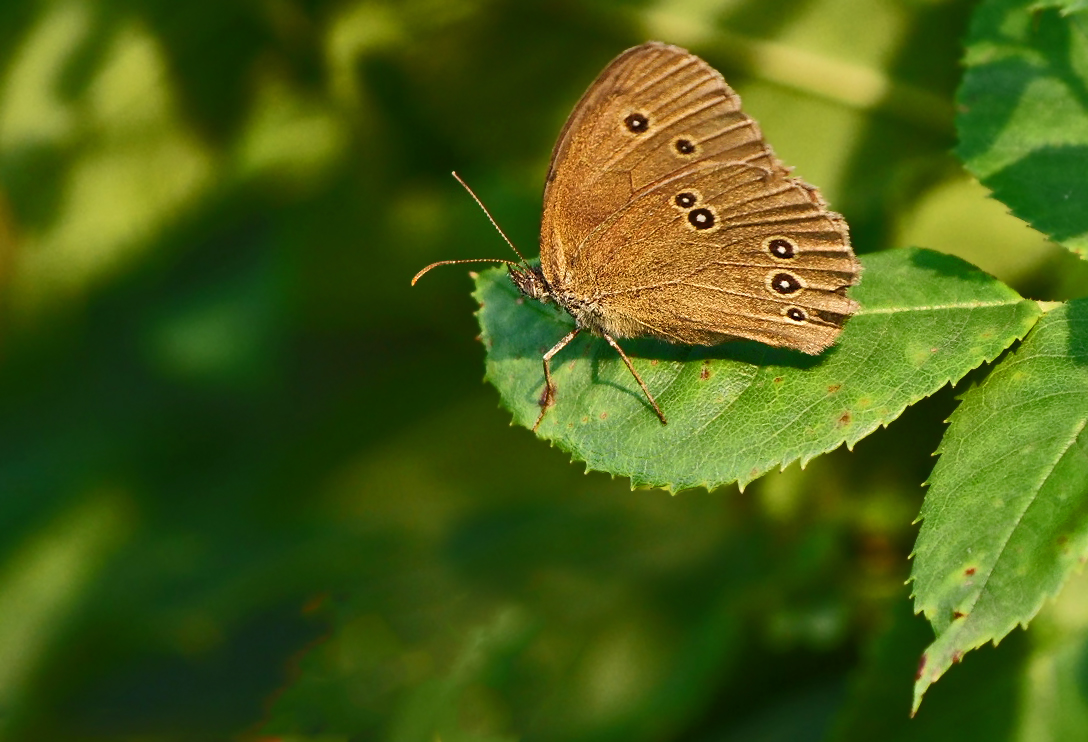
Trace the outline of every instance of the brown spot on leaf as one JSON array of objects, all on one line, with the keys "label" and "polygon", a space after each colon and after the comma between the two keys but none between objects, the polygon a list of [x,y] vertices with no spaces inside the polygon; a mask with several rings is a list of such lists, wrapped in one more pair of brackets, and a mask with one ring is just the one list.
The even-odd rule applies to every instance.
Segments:
[{"label": "brown spot on leaf", "polygon": [[961,619],[959,618],[964,618],[967,614],[964,613],[960,611],[953,611],[953,619],[956,620]]},{"label": "brown spot on leaf", "polygon": [[700,372],[700,379],[705,380],[710,377],[710,372],[709,367],[703,366]]},{"label": "brown spot on leaf", "polygon": [[659,362],[657,359],[653,359],[650,361],[650,365],[653,366],[657,366]]},{"label": "brown spot on leaf", "polygon": [[958,664],[962,659],[964,653],[960,650],[954,650],[951,656],[951,662],[954,664]]},{"label": "brown spot on leaf", "polygon": [[783,378],[784,377],[775,377],[772,382],[778,384],[782,382]]},{"label": "brown spot on leaf", "polygon": [[828,393],[834,393],[841,389],[842,384],[834,384],[827,387]]},{"label": "brown spot on leaf", "polygon": [[968,576],[973,576],[976,572],[976,568],[974,567],[970,567],[965,570],[965,575]]},{"label": "brown spot on leaf", "polygon": [[920,658],[915,678],[916,681],[922,677],[926,664],[927,660],[926,654],[923,654]]},{"label": "brown spot on leaf", "polygon": [[852,414],[848,411],[844,411],[838,420],[838,424],[841,428],[847,425],[852,421]]},{"label": "brown spot on leaf", "polygon": [[607,412],[604,412],[600,413],[600,419],[605,421],[608,417],[608,413]]}]

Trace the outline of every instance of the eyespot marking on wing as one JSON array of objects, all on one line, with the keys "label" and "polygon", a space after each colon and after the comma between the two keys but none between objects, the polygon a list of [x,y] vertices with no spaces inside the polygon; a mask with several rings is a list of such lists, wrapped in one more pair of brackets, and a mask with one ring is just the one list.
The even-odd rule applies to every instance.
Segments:
[{"label": "eyespot marking on wing", "polygon": [[676,153],[681,156],[688,157],[694,154],[697,149],[696,144],[690,139],[686,137],[679,137],[673,141],[673,147]]},{"label": "eyespot marking on wing", "polygon": [[717,222],[714,212],[710,209],[705,207],[702,207],[688,211],[687,220],[690,225],[697,230],[704,231],[715,227]]},{"label": "eyespot marking on wing", "polygon": [[767,288],[773,292],[782,295],[792,295],[797,293],[804,289],[805,285],[799,277],[791,273],[783,271],[779,271],[768,275],[767,280]]},{"label": "eyespot marking on wing", "polygon": [[699,199],[698,194],[690,191],[685,191],[676,195],[673,201],[674,204],[682,209],[689,209],[695,206]]},{"label": "eyespot marking on wing", "polygon": [[643,114],[639,112],[632,112],[624,118],[624,124],[629,132],[636,134],[641,134],[649,130],[649,119]]},{"label": "eyespot marking on wing", "polygon": [[764,246],[767,251],[772,257],[783,260],[788,260],[794,258],[798,252],[796,243],[788,237],[780,236],[774,236],[764,240]]}]

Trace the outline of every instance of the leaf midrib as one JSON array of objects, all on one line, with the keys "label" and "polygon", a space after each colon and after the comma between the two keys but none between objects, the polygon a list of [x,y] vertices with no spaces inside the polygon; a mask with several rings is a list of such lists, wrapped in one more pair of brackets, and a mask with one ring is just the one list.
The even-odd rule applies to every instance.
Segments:
[{"label": "leaf midrib", "polygon": [[867,308],[863,305],[854,316],[930,311],[957,310],[1006,306],[1013,306],[1026,301],[1020,297],[1006,301],[982,302],[974,302],[951,304],[905,307],[899,307]]},{"label": "leaf midrib", "polygon": [[[992,576],[1005,554],[1013,535],[1021,525],[1026,514],[1037,501],[1040,492],[1088,423],[1088,416],[1076,423],[1068,438],[1049,466],[1043,468],[1041,477],[1033,487],[1029,488],[1027,501],[1014,522],[1001,539],[1000,547],[985,574],[970,603],[962,624],[957,629],[950,625],[951,630],[962,631],[974,615],[974,610],[982,596],[986,593]],[[927,610],[927,617],[934,620]]]}]

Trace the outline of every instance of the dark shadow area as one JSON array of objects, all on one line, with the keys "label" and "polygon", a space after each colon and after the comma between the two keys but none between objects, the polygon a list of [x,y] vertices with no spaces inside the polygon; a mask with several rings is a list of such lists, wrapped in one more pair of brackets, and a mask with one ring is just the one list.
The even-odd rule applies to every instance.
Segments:
[{"label": "dark shadow area", "polygon": [[1088,299],[1082,298],[1067,302],[1067,316],[1069,337],[1068,342],[1068,352],[1071,359],[1077,364],[1083,366],[1088,366]]},{"label": "dark shadow area", "polygon": [[1008,205],[1013,213],[1058,242],[1075,237],[1085,238],[1088,233],[1088,208],[1083,207],[1088,200],[1088,189],[1085,185],[1084,173],[1088,171],[1088,146],[1053,146],[1035,150],[985,179],[983,183],[993,191],[994,197]]},{"label": "dark shadow area", "polygon": [[[329,627],[304,617],[294,604],[252,616],[217,648],[187,657],[134,652],[130,657],[109,656],[110,670],[94,676],[94,690],[84,694],[79,685],[56,689],[60,695],[74,694],[50,723],[25,730],[25,739],[74,739],[149,735],[169,728],[174,739],[222,739],[244,731],[261,715],[267,699],[290,679],[290,660],[295,648],[310,643],[329,631]],[[91,656],[88,661],[103,659]]]},{"label": "dark shadow area", "polygon": [[[183,112],[194,128],[215,145],[222,146],[239,134],[253,103],[254,79],[262,64],[281,64],[300,83],[317,82],[318,59],[311,32],[284,36],[278,33],[269,16],[256,7],[244,4],[204,2],[174,3],[167,0],[116,0],[105,5],[109,20],[120,25],[136,17],[149,28],[162,46],[168,62],[171,88],[180,96]],[[309,18],[304,3],[292,4],[293,19],[300,31],[316,19]]]},{"label": "dark shadow area", "polygon": [[961,258],[932,250],[921,249],[911,251],[911,261],[915,266],[930,271],[941,277],[955,279],[959,281],[990,284],[994,281],[993,277],[969,263]]}]

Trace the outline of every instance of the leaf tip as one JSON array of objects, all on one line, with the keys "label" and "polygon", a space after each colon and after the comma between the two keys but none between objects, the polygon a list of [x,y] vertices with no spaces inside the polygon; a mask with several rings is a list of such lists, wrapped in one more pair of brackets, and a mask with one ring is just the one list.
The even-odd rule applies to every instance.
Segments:
[{"label": "leaf tip", "polygon": [[911,711],[909,717],[914,718],[918,711],[922,700],[925,693],[932,681],[927,677],[926,668],[928,656],[924,652],[920,657],[915,679],[915,684]]}]

